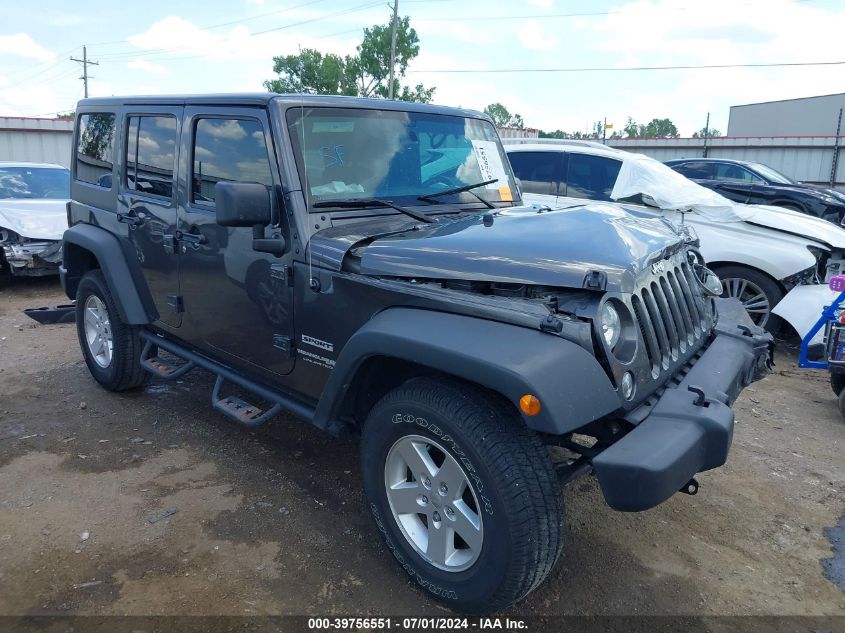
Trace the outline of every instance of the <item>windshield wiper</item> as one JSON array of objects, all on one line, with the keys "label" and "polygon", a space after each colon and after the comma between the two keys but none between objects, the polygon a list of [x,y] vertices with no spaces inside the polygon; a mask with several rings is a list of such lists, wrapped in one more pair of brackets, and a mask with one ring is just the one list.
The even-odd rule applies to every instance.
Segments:
[{"label": "windshield wiper", "polygon": [[468,192],[475,197],[489,209],[495,209],[494,205],[471,190],[479,187],[484,186],[498,182],[498,178],[485,181],[481,182],[448,189],[424,195],[418,196],[418,199],[427,202],[436,202],[435,198],[446,195]]},{"label": "windshield wiper", "polygon": [[334,207],[354,209],[362,209],[376,207],[386,207],[394,209],[411,217],[419,221],[430,223],[436,223],[438,220],[429,216],[424,213],[415,211],[411,209],[397,205],[389,201],[372,198],[349,198],[351,199],[329,200],[318,201],[311,205],[315,208],[323,208]]}]

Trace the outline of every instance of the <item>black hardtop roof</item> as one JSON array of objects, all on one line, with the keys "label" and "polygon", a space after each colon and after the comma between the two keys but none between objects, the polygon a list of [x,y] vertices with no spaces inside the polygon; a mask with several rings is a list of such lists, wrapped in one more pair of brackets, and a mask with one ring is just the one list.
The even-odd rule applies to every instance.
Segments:
[{"label": "black hardtop roof", "polygon": [[474,110],[444,106],[392,100],[329,95],[285,94],[270,93],[221,93],[223,94],[171,95],[156,95],[97,97],[79,100],[78,108],[131,106],[146,105],[150,106],[161,105],[203,105],[253,107],[266,107],[271,101],[276,100],[289,107],[346,107],[416,112],[435,114],[443,114],[488,119],[486,115]]}]

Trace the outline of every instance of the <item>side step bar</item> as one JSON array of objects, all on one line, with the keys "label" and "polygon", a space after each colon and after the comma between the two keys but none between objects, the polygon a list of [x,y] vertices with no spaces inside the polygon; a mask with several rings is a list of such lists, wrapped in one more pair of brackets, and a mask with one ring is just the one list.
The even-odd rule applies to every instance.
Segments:
[{"label": "side step bar", "polygon": [[180,377],[195,367],[195,364],[191,361],[186,361],[183,365],[178,365],[157,356],[158,347],[150,340],[146,340],[141,354],[140,363],[144,369],[155,376],[164,380],[171,380]]},{"label": "side step bar", "polygon": [[[315,408],[263,386],[214,361],[151,332],[143,331],[139,334],[145,343],[142,355],[142,367],[154,375],[166,379],[171,379],[183,375],[195,367],[199,367],[214,373],[217,377],[212,395],[212,404],[214,408],[228,416],[240,424],[254,427],[262,424],[281,411],[285,410],[309,421],[313,421]],[[262,399],[274,404],[266,412],[259,408],[233,396],[220,397],[220,392],[225,380],[255,394]],[[157,347],[184,360],[185,364],[177,366],[157,357],[148,357],[154,352]],[[162,365],[166,365],[173,370],[169,373],[160,369]]]}]

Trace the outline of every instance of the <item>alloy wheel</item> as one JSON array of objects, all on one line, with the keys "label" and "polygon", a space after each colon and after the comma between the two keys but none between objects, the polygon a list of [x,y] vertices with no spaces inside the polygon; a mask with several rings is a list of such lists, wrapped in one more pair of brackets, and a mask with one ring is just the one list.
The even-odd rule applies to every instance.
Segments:
[{"label": "alloy wheel", "polygon": [[765,293],[758,285],[744,278],[722,278],[723,297],[735,298],[740,301],[754,323],[763,328],[768,321],[771,313],[771,304]]},{"label": "alloy wheel", "polygon": [[113,356],[113,336],[107,309],[103,301],[95,295],[90,295],[86,300],[84,314],[84,327],[86,343],[91,356],[100,368],[106,368],[111,364]]},{"label": "alloy wheel", "polygon": [[397,440],[388,452],[385,464],[385,489],[391,512],[403,535],[422,558],[439,569],[454,572],[466,570],[476,562],[481,552],[483,541],[483,525],[477,496],[465,471],[456,459],[434,440],[418,435],[408,435]]}]

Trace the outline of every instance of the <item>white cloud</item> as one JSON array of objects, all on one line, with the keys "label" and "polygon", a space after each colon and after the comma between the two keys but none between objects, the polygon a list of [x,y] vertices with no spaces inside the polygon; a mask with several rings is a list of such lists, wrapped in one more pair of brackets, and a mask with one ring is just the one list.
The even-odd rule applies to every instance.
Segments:
[{"label": "white cloud", "polygon": [[527,20],[520,28],[518,32],[518,38],[523,47],[534,50],[548,50],[556,48],[559,45],[557,39],[544,35],[543,27],[537,20]]},{"label": "white cloud", "polygon": [[56,57],[54,53],[46,49],[36,42],[26,33],[21,32],[13,35],[0,35],[0,53],[5,53],[42,61],[49,61]]},{"label": "white cloud", "polygon": [[[841,58],[840,32],[845,18],[845,9],[833,10],[785,0],[769,0],[762,14],[759,3],[730,0],[713,0],[708,3],[677,3],[671,0],[639,0],[619,6],[619,12],[607,16],[595,25],[594,47],[601,53],[613,55],[612,67],[836,61]],[[726,131],[729,105],[845,91],[845,82],[840,74],[823,67],[781,68],[747,68],[609,73],[608,77],[626,97],[623,104],[610,103],[605,109],[625,108],[614,115],[618,124],[627,113],[639,121],[666,116],[672,118],[684,136],[703,127],[708,110],[722,133]]]},{"label": "white cloud", "polygon": [[166,74],[170,71],[162,65],[153,63],[142,59],[135,59],[127,64],[127,67],[131,69],[144,71],[153,74]]}]

